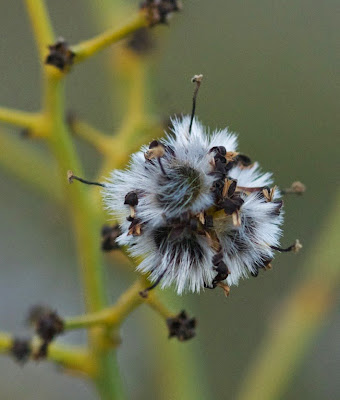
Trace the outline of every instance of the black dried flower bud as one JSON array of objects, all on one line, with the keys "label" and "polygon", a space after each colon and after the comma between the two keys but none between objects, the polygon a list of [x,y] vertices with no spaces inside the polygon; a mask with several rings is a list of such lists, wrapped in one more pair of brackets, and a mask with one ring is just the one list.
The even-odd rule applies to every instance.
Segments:
[{"label": "black dried flower bud", "polygon": [[157,147],[161,144],[156,140],[153,140],[149,145],[149,149],[152,149]]},{"label": "black dried flower bud", "polygon": [[180,0],[144,0],[141,5],[141,9],[145,14],[148,23],[150,27],[159,24],[167,24],[168,21],[172,13],[180,11],[182,6]]},{"label": "black dried flower bud", "polygon": [[206,229],[210,229],[213,228],[213,216],[211,215],[205,215],[204,220],[204,226]]},{"label": "black dried flower bud", "polygon": [[228,197],[231,197],[235,192],[237,185],[237,180],[233,180],[229,187],[228,192]]},{"label": "black dried flower bud", "polygon": [[40,317],[36,324],[36,332],[40,338],[47,342],[51,342],[57,335],[62,333],[64,329],[64,323],[57,313],[52,311]]},{"label": "black dried flower bud", "polygon": [[221,204],[221,206],[224,210],[227,215],[232,215],[235,211],[239,210],[242,205],[245,202],[239,197],[232,198],[234,199],[225,198]]},{"label": "black dried flower bud", "polygon": [[42,316],[51,311],[50,308],[44,305],[38,304],[39,305],[35,305],[30,308],[26,319],[27,323],[31,325],[35,325],[36,323],[40,318]]},{"label": "black dried flower bud", "polygon": [[272,211],[272,215],[276,216],[280,215],[281,210],[283,205],[283,201],[281,200],[277,200],[272,202],[277,205],[274,207],[276,208]]},{"label": "black dried flower bud", "polygon": [[140,55],[149,54],[154,47],[154,41],[149,30],[146,28],[140,28],[133,33],[131,38],[130,39],[127,43],[127,47],[132,50],[136,53]]},{"label": "black dried flower bud", "polygon": [[102,245],[101,247],[103,251],[109,251],[114,250],[120,248],[120,247],[116,241],[119,235],[120,237],[121,231],[120,226],[118,224],[111,226],[105,225],[103,226],[101,234],[102,234]]},{"label": "black dried flower bud", "polygon": [[132,207],[138,205],[138,197],[136,192],[132,191],[126,194],[125,199],[124,204],[128,205]]},{"label": "black dried flower bud", "polygon": [[223,156],[227,156],[226,155],[227,152],[225,147],[223,146],[216,146],[212,147],[209,151],[209,153],[214,152],[217,154],[215,155],[219,154]]},{"label": "black dried flower bud", "polygon": [[253,277],[257,277],[259,273],[259,269],[257,266],[255,270],[251,272],[251,276]]},{"label": "black dried flower bud", "polygon": [[169,338],[173,337],[177,337],[178,341],[185,341],[191,339],[196,335],[195,330],[197,323],[195,318],[189,318],[183,309],[177,316],[170,318],[166,320],[169,331]]},{"label": "black dried flower bud", "polygon": [[214,266],[216,266],[222,261],[223,257],[223,252],[221,251],[217,253],[212,257],[212,262]]},{"label": "black dried flower bud", "polygon": [[48,354],[48,348],[49,342],[45,341],[43,341],[38,350],[34,353],[33,358],[36,360],[40,360],[46,358]]},{"label": "black dried flower bud", "polygon": [[38,336],[45,342],[51,342],[57,335],[62,333],[64,329],[64,322],[57,313],[49,308],[44,306],[38,305],[39,306],[32,307],[29,313],[28,321],[35,326],[35,330]]},{"label": "black dried flower bud", "polygon": [[71,51],[68,45],[63,38],[59,38],[55,44],[48,46],[49,50],[49,53],[45,60],[45,64],[52,65],[62,71],[66,71],[74,62],[75,53]]},{"label": "black dried flower bud", "polygon": [[259,270],[262,269],[266,270],[271,268],[270,262],[271,263],[273,259],[272,258],[262,257],[260,261],[257,262],[254,266],[254,271],[250,272],[253,277],[257,277],[259,273]]},{"label": "black dried flower bud", "polygon": [[227,265],[223,262],[225,261],[221,260],[217,262],[216,261],[218,260],[215,260],[216,263],[213,265],[215,265],[214,269],[217,273],[217,274],[213,280],[212,285],[213,283],[213,287],[215,287],[217,283],[225,280],[228,276],[230,272],[229,271]]},{"label": "black dried flower bud", "polygon": [[10,349],[10,353],[15,359],[17,361],[22,364],[26,362],[30,356],[32,351],[30,341],[31,340],[19,338],[14,338],[12,345]]},{"label": "black dried flower bud", "polygon": [[245,167],[249,167],[252,163],[251,159],[247,156],[242,154],[238,154],[235,158],[235,161],[239,163],[240,164]]}]

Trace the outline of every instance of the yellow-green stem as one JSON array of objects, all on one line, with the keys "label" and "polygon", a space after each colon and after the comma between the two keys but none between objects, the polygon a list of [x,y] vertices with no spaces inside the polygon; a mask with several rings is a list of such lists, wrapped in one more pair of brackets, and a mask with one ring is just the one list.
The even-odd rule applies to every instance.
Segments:
[{"label": "yellow-green stem", "polygon": [[[90,354],[84,349],[79,347],[57,344],[54,343],[49,346],[48,351],[47,360],[55,362],[64,367],[71,370],[83,373],[89,376],[95,376],[95,365],[92,360]],[[13,336],[5,332],[0,332],[0,353],[10,353],[13,343]],[[35,346],[31,341],[31,345]]]},{"label": "yellow-green stem", "polygon": [[57,175],[55,167],[48,158],[43,156],[36,148],[28,148],[27,141],[8,132],[0,131],[0,148],[7,151],[0,151],[0,163],[7,171],[18,179],[29,184],[47,199],[59,204],[63,206],[64,200],[64,196],[62,195],[61,188],[57,179]]},{"label": "yellow-green stem", "polygon": [[76,54],[75,62],[83,61],[96,53],[106,47],[118,41],[140,28],[146,26],[146,20],[143,14],[139,12],[133,20],[122,27],[117,29],[109,29],[103,33],[89,40],[87,40],[71,47],[71,50]]},{"label": "yellow-green stem", "polygon": [[105,155],[107,151],[107,147],[109,147],[110,141],[111,138],[100,131],[86,122],[78,119],[74,119],[76,120],[71,123],[72,132],[81,138],[89,143],[101,153]]},{"label": "yellow-green stem", "polygon": [[7,108],[3,107],[0,107],[0,121],[8,124],[15,125],[20,127],[29,129],[33,129],[37,126],[39,122],[40,114],[38,114],[17,110]]},{"label": "yellow-green stem", "polygon": [[0,332],[0,353],[7,353],[11,347],[12,345],[12,340],[13,342],[12,336],[4,332]]},{"label": "yellow-green stem", "polygon": [[[99,221],[95,218],[96,214],[92,211],[88,194],[82,185],[72,185],[67,188],[68,203],[72,220],[83,281],[86,310],[90,312],[98,311],[106,306],[102,258],[99,245],[100,241],[99,234],[100,230]],[[69,168],[81,175],[82,173],[80,164],[64,122],[64,82],[52,76],[46,76],[45,81],[45,109],[47,121],[49,121],[51,134],[48,141],[52,152],[55,156],[60,170],[60,174],[66,185],[66,173]],[[90,346],[97,363],[98,372],[96,378],[97,387],[103,399],[123,399],[123,394],[121,384],[119,380],[119,374],[113,350],[109,350],[102,344],[107,342],[109,333],[106,328],[90,330],[89,334]]]},{"label": "yellow-green stem", "polygon": [[54,40],[54,35],[53,30],[48,13],[46,6],[45,1],[41,0],[26,0],[26,6],[31,22],[34,31],[35,37],[37,43],[41,61],[43,61],[48,51],[48,45],[52,44]]},{"label": "yellow-green stem", "polygon": [[85,328],[98,325],[113,326],[119,326],[132,311],[140,305],[144,303],[148,305],[165,319],[172,315],[164,305],[159,300],[154,292],[150,292],[147,298],[141,297],[139,293],[146,288],[149,284],[146,278],[142,277],[134,283],[129,289],[125,291],[112,307],[109,307],[95,313],[91,313],[68,319],[65,322],[65,330]]},{"label": "yellow-green stem", "polygon": [[48,359],[52,360],[67,369],[78,372],[83,373],[90,377],[95,377],[97,372],[95,360],[93,360],[91,354],[86,350],[72,346],[68,346],[52,343],[48,349]]},{"label": "yellow-green stem", "polygon": [[[94,214],[91,209],[88,197],[80,185],[75,185],[67,191],[68,204],[70,209],[71,219],[73,223],[83,280],[85,301],[87,311],[93,312],[104,308],[106,304],[103,271],[99,246],[99,227]],[[69,168],[81,173],[81,167],[64,122],[65,115],[64,104],[64,83],[59,79],[64,75],[55,73],[55,68],[46,66],[44,70],[44,115],[49,133],[48,142],[58,164],[62,178]],[[123,399],[124,397],[119,375],[118,365],[112,350],[104,348],[103,343],[107,341],[109,333],[104,329],[94,329],[89,332],[90,349],[96,363],[97,373],[94,381],[103,400]],[[53,42],[54,36],[44,0],[25,0],[34,30],[40,53],[42,63],[46,53],[46,46]]]}]

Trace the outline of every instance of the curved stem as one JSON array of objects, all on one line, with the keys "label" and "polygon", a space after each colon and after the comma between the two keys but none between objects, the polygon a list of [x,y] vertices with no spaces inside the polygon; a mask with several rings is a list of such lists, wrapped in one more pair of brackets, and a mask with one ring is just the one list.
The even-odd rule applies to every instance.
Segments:
[{"label": "curved stem", "polygon": [[93,38],[80,43],[76,45],[71,46],[71,51],[75,53],[75,63],[85,60],[104,48],[120,40],[135,31],[147,25],[146,20],[142,13],[139,13],[131,22],[118,29],[109,29],[103,33]]},{"label": "curved stem", "polygon": [[146,277],[142,277],[134,283],[127,291],[123,293],[113,306],[94,313],[87,314],[65,320],[65,330],[70,330],[75,329],[86,328],[97,325],[114,326],[116,327],[120,325],[130,313],[140,305],[144,303],[148,305],[165,319],[170,317],[173,315],[169,311],[160,301],[154,292],[150,293],[146,299],[140,296],[140,291],[144,290],[148,283]]}]

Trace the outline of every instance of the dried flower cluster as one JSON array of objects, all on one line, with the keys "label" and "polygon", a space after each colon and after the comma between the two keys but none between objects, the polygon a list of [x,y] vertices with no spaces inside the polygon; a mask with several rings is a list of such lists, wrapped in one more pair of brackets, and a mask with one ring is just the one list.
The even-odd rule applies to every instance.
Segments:
[{"label": "dried flower cluster", "polygon": [[[204,127],[194,118],[191,130],[189,117],[173,120],[173,132],[159,141],[154,141],[133,155],[128,170],[113,172],[103,191],[105,204],[110,213],[119,220],[122,234],[116,239],[119,244],[127,246],[131,256],[144,258],[138,267],[139,271],[150,274],[150,280],[156,284],[161,281],[162,287],[175,283],[178,294],[186,290],[196,292],[205,287],[210,288],[220,286],[228,293],[230,285],[237,284],[240,278],[258,274],[259,269],[268,267],[274,256],[274,250],[285,250],[278,247],[282,221],[282,202],[276,186],[269,188],[272,183],[271,173],[261,173],[257,163],[252,163],[248,157],[237,152],[237,137],[226,129],[208,135]],[[295,250],[298,245],[292,245],[288,250]]]},{"label": "dried flower cluster", "polygon": [[159,24],[166,24],[171,16],[174,12],[178,12],[182,6],[180,0],[144,0],[141,5],[141,10],[145,13],[149,26],[153,26]]},{"label": "dried flower cluster", "polygon": [[29,313],[28,320],[29,323],[34,326],[36,334],[38,335],[41,340],[41,344],[38,350],[34,355],[34,359],[40,359],[46,357],[48,352],[48,348],[49,344],[53,341],[55,337],[61,334],[64,330],[64,322],[56,312],[47,307],[38,305],[33,307],[32,307]]},{"label": "dried flower cluster", "polygon": [[63,38],[59,38],[55,44],[48,46],[49,50],[49,53],[45,60],[46,64],[55,66],[57,68],[62,71],[64,71],[71,67],[74,61],[75,55],[70,49],[66,42]]}]

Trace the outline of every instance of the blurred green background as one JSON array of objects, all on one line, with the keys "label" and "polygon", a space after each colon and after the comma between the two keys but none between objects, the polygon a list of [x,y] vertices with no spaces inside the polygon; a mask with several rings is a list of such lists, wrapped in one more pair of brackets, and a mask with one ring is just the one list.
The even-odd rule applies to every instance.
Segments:
[{"label": "blurred green background", "polygon": [[[233,288],[227,300],[219,290],[177,298],[168,290],[166,294],[167,304],[174,310],[186,309],[199,320],[197,338],[187,343],[168,342],[166,328],[160,318],[144,307],[134,312],[123,326],[123,341],[119,354],[123,377],[132,399],[168,399],[163,381],[167,379],[167,359],[183,348],[194,351],[197,374],[193,399],[235,399],[245,373],[268,326],[280,311],[279,304],[303,274],[300,268],[319,237],[322,224],[332,209],[339,180],[339,48],[339,20],[336,11],[339,5],[335,0],[268,1],[184,1],[184,11],[174,17],[169,26],[156,27],[153,33],[158,38],[153,60],[151,90],[157,113],[165,119],[169,114],[190,112],[192,91],[190,79],[197,72],[205,75],[199,97],[197,115],[210,129],[228,127],[239,134],[240,150],[259,161],[264,170],[272,171],[278,186],[287,187],[293,180],[302,180],[309,189],[303,197],[288,197],[285,202],[284,246],[299,238],[305,246],[298,255],[286,254],[276,256],[273,270],[242,282]],[[82,300],[72,236],[65,211],[34,191],[26,184],[1,169],[0,223],[0,329],[24,335],[29,333],[22,322],[28,307],[41,302],[51,305],[63,315],[73,315],[82,312]],[[40,73],[35,45],[23,2],[0,0],[0,102],[2,106],[35,111],[40,107]],[[335,307],[328,316],[310,350],[297,370],[293,370],[291,384],[281,399],[334,399],[340,397],[340,327],[339,308]],[[83,64],[77,65],[67,78],[67,106],[103,131],[112,132],[117,128],[123,99],[108,90],[114,71],[108,69],[109,49]],[[97,398],[93,388],[85,382],[56,372],[54,365],[29,363],[22,368],[6,356],[0,358],[0,400],[75,399],[89,400]],[[102,31],[95,11],[101,12],[102,2],[51,0],[47,2],[56,32],[73,44]],[[108,258],[109,295],[112,301],[132,282],[135,274],[114,267]],[[88,176],[94,176],[100,158],[86,144],[76,141],[83,158]],[[74,343],[84,340],[83,333],[70,333],[60,339]],[[23,144],[45,152],[43,144],[23,140]],[[5,128],[18,137],[19,129]]]}]

